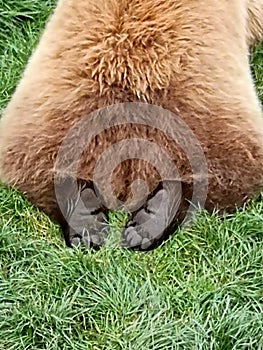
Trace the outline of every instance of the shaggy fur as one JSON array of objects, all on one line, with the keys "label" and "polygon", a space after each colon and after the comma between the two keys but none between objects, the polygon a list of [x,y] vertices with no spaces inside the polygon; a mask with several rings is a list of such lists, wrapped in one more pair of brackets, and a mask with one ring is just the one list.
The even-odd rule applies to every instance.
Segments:
[{"label": "shaggy fur", "polygon": [[[59,147],[70,128],[78,121],[99,108],[121,102],[141,101],[161,106],[179,116],[193,130],[203,149],[208,165],[209,187],[206,203],[206,209],[233,210],[236,205],[241,205],[261,188],[263,173],[263,124],[261,107],[254,88],[249,66],[248,47],[255,44],[262,34],[263,8],[262,1],[228,0],[213,1],[169,0],[60,0],[54,14],[51,18],[14,94],[2,117],[0,128],[0,176],[3,181],[24,192],[31,201],[53,218],[61,222],[60,213],[55,200],[53,184],[54,164]],[[183,203],[177,217],[183,216],[187,199],[191,199],[192,183],[192,173],[187,157],[178,146],[165,135],[149,127],[125,125],[114,128],[97,136],[84,151],[79,165],[78,178],[84,181],[91,181],[96,158],[114,142],[135,136],[152,141],[165,149],[176,164],[183,183]],[[161,180],[151,165],[141,160],[134,159],[118,165],[111,179],[116,197],[126,200],[129,196],[129,186],[137,177],[146,180],[153,191]],[[70,171],[65,166],[64,175],[70,175]]]},{"label": "shaggy fur", "polygon": [[248,3],[248,42],[250,46],[254,46],[256,44],[262,39],[263,31],[263,0],[249,0]]}]

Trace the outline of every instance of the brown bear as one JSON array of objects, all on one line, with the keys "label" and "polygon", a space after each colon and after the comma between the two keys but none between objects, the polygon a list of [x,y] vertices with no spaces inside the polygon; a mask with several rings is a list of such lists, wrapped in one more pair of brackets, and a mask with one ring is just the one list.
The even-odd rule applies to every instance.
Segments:
[{"label": "brown bear", "polygon": [[[28,199],[61,225],[67,245],[101,246],[107,238],[107,211],[125,206],[133,213],[122,233],[121,244],[124,248],[151,249],[166,237],[196,209],[203,206],[209,211],[232,211],[252,197],[261,189],[263,178],[263,123],[261,106],[256,94],[249,66],[249,48],[261,39],[263,29],[263,1],[249,0],[197,0],[60,0],[27,66],[15,92],[1,119],[0,130],[0,177],[2,181],[22,191]],[[107,191],[110,183],[112,194]]]}]

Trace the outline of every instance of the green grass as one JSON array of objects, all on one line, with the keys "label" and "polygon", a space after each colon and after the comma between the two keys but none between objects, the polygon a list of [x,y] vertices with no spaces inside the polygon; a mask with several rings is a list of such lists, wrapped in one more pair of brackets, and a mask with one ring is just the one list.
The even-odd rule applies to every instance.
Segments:
[{"label": "green grass", "polygon": [[[147,254],[116,249],[104,248],[96,252],[79,249],[73,250],[65,248],[60,238],[60,230],[44,215],[30,205],[15,191],[1,186],[0,194],[0,350],[21,350],[25,349],[44,350],[52,349],[65,350],[163,349],[210,350],[263,349],[263,201],[259,198],[229,218],[220,219],[215,215],[210,216],[203,213],[192,226],[177,232],[167,243]],[[5,106],[12,93],[26,61],[52,8],[53,1],[27,0],[0,0],[0,109]],[[263,99],[263,47],[259,46],[251,57],[259,96]],[[119,216],[113,213],[110,220],[116,227],[119,223]]]}]

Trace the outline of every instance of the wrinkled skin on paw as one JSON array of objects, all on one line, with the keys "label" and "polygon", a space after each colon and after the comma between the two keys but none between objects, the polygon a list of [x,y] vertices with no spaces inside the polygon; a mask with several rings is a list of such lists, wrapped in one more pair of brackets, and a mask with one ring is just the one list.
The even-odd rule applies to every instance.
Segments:
[{"label": "wrinkled skin on paw", "polygon": [[97,195],[95,189],[91,183],[78,183],[76,187],[73,184],[73,179],[66,179],[57,186],[57,197],[63,206],[60,208],[65,219],[63,230],[64,238],[67,245],[71,247],[82,245],[88,248],[98,248],[104,244],[107,233],[108,232],[106,210]]},{"label": "wrinkled skin on paw", "polygon": [[[159,186],[148,198],[144,205],[137,211],[133,214],[122,233],[121,242],[122,247],[138,250],[148,250],[154,248],[159,243],[173,233],[176,226],[176,213],[181,201],[180,191],[174,192],[176,193],[169,192],[169,186]],[[175,186],[173,190],[177,190]]]},{"label": "wrinkled skin on paw", "polygon": [[[90,182],[78,182],[75,187],[73,180],[68,178],[62,180],[56,187],[57,197],[61,211],[64,217],[63,233],[66,244],[71,247],[75,247],[82,245],[88,248],[93,248],[97,249],[105,244],[109,231],[107,220],[108,209],[103,204],[103,200],[94,184]],[[120,246],[124,248],[139,250],[148,250],[152,249],[171,234],[175,229],[177,225],[176,218],[176,213],[181,201],[181,192],[177,185],[173,184],[166,185],[162,184],[157,187],[154,192],[148,196],[142,206],[133,213],[130,220],[127,223],[120,237]]]}]

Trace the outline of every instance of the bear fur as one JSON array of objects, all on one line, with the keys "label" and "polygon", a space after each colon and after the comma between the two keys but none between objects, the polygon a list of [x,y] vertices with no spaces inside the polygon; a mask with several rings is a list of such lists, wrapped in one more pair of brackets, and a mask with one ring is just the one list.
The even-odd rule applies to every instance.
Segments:
[{"label": "bear fur", "polygon": [[[28,199],[51,217],[64,225],[54,191],[54,166],[60,145],[72,126],[89,114],[101,108],[115,104],[129,102],[141,102],[160,106],[180,117],[194,133],[202,148],[206,158],[208,170],[208,190],[205,206],[207,210],[233,210],[251,198],[261,189],[263,177],[263,123],[261,106],[257,97],[249,65],[249,48],[260,40],[263,30],[263,1],[249,0],[197,0],[59,0],[57,6],[46,27],[39,43],[28,63],[16,90],[2,116],[0,126],[0,179],[24,193]],[[86,182],[91,181],[96,159],[112,144],[121,140],[136,137],[154,142],[167,151],[177,168],[183,183],[182,203],[177,214],[177,222],[181,221],[188,201],[191,197],[193,182],[191,168],[186,156],[180,147],[165,135],[142,125],[115,127],[96,136],[83,152],[78,169],[78,180]],[[138,178],[147,181],[151,192],[156,189],[160,181],[157,171],[150,164],[139,159],[131,159],[121,163],[115,170],[111,179],[114,195],[124,201],[130,196],[130,185]],[[70,169],[66,165],[60,177],[70,176]]]},{"label": "bear fur", "polygon": [[247,5],[248,11],[248,42],[250,47],[252,47],[258,43],[262,38],[263,30],[263,1],[261,0],[249,0]]}]

